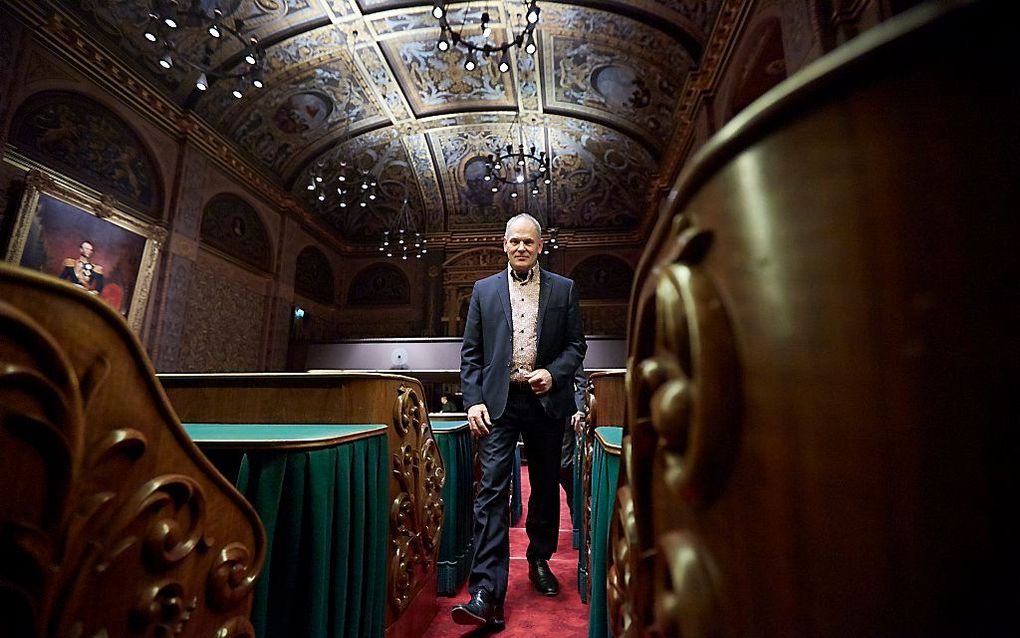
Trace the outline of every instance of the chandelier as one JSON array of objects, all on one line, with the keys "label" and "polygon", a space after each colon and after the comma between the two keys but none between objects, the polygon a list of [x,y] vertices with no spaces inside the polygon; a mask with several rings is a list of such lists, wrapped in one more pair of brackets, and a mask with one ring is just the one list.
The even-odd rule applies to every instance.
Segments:
[{"label": "chandelier", "polygon": [[398,256],[403,260],[407,260],[410,254],[417,259],[421,259],[423,255],[427,254],[427,241],[417,229],[415,222],[410,210],[408,198],[405,197],[400,210],[395,218],[393,223],[388,229],[384,230],[378,250],[384,253],[386,257],[394,257]]},{"label": "chandelier", "polygon": [[319,204],[325,204],[327,200],[336,199],[336,205],[341,209],[352,207],[364,208],[378,198],[378,180],[369,170],[357,167],[342,159],[332,168],[324,162],[318,162],[311,172],[306,189]]},{"label": "chandelier", "polygon": [[[199,73],[194,86],[200,91],[207,91],[211,79],[225,79],[235,81],[230,94],[240,100],[250,88],[260,89],[264,87],[265,52],[257,38],[243,36],[243,19],[224,15],[219,5],[207,10],[210,0],[149,0],[149,15],[142,36],[157,49],[159,67],[168,70],[185,65]],[[232,43],[243,53],[242,60],[227,69],[213,68],[212,61],[219,51]],[[187,33],[200,30],[206,34],[203,46],[198,51],[182,45],[188,38]]]},{"label": "chandelier", "polygon": [[507,73],[511,67],[509,51],[512,46],[523,47],[527,54],[533,55],[537,49],[534,32],[539,20],[540,9],[537,0],[524,0],[527,10],[523,29],[512,38],[498,44],[491,40],[492,32],[490,15],[486,10],[481,15],[476,29],[462,22],[456,30],[449,22],[447,9],[448,1],[434,0],[432,14],[439,22],[441,31],[437,46],[440,51],[447,51],[452,46],[461,46],[468,52],[463,66],[468,72],[472,71],[478,66],[479,56],[487,57],[493,54],[500,54],[498,68],[501,73]]},{"label": "chandelier", "polygon": [[[521,189],[536,197],[540,191],[539,184],[547,185],[551,184],[551,173],[549,169],[549,159],[545,151],[539,151],[534,144],[525,145],[523,128],[519,112],[512,122],[506,136],[506,143],[497,145],[486,159],[484,181],[489,185],[491,192],[496,193],[505,185],[513,187],[509,194],[511,198],[517,198]],[[515,136],[517,144],[515,149]]]},{"label": "chandelier", "polygon": [[551,250],[558,250],[561,245],[558,239],[558,228],[551,226],[546,229],[548,233],[548,237],[544,242],[542,254],[545,255],[549,255]]}]

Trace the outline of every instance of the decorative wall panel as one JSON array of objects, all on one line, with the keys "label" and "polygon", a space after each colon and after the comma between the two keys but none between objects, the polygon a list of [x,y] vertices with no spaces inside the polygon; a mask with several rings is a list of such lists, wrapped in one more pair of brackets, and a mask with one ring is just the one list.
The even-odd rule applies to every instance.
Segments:
[{"label": "decorative wall panel", "polygon": [[185,313],[189,290],[195,265],[194,261],[179,255],[172,255],[168,267],[168,274],[165,279],[160,317],[160,325],[157,332],[159,341],[155,348],[157,355],[154,364],[157,370],[161,372],[178,371],[181,351],[181,344],[185,329]]},{"label": "decorative wall panel", "polygon": [[178,371],[187,372],[253,371],[259,370],[266,299],[263,295],[202,266],[197,266],[192,274],[178,360]]},{"label": "decorative wall panel", "polygon": [[297,294],[330,306],[336,302],[334,279],[332,268],[324,253],[318,248],[314,246],[307,246],[297,255],[294,283],[294,292]]}]

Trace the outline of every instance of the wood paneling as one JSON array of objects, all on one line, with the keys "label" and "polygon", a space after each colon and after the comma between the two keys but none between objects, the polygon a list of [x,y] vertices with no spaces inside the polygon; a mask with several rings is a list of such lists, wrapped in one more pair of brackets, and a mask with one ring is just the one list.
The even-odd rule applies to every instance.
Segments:
[{"label": "wood paneling", "polygon": [[1016,454],[1011,401],[1020,360],[1016,296],[1020,146],[1018,91],[1003,81],[1013,71],[1014,39],[1003,2],[933,2],[867,33],[782,85],[724,129],[681,179],[661,227],[665,237],[650,248],[638,271],[629,338],[628,411],[609,580],[611,612],[618,636],[885,636],[1016,635]]}]

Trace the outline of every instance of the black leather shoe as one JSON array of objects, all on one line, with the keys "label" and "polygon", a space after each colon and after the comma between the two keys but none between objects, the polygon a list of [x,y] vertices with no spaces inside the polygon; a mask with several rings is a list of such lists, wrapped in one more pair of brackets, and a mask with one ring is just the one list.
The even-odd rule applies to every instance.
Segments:
[{"label": "black leather shoe", "polygon": [[494,604],[492,596],[486,589],[479,587],[473,593],[470,601],[464,604],[455,605],[452,609],[452,618],[455,623],[461,625],[488,626],[497,629],[502,629],[505,625],[502,604]]},{"label": "black leather shoe", "polygon": [[536,590],[543,595],[548,596],[556,596],[559,592],[559,584],[555,576],[552,572],[547,561],[543,559],[529,560],[529,578]]}]

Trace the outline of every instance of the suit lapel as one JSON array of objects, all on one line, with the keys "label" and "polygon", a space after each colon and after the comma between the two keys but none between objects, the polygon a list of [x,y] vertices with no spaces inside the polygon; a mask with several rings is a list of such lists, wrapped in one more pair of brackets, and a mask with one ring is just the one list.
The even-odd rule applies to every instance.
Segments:
[{"label": "suit lapel", "polygon": [[497,275],[498,295],[502,305],[507,323],[508,331],[512,334],[513,328],[511,304],[509,294],[509,287],[507,270],[505,269]]},{"label": "suit lapel", "polygon": [[538,314],[536,333],[536,350],[541,343],[542,330],[545,316],[551,292],[551,279],[545,271],[542,271],[540,279],[540,290]]}]

